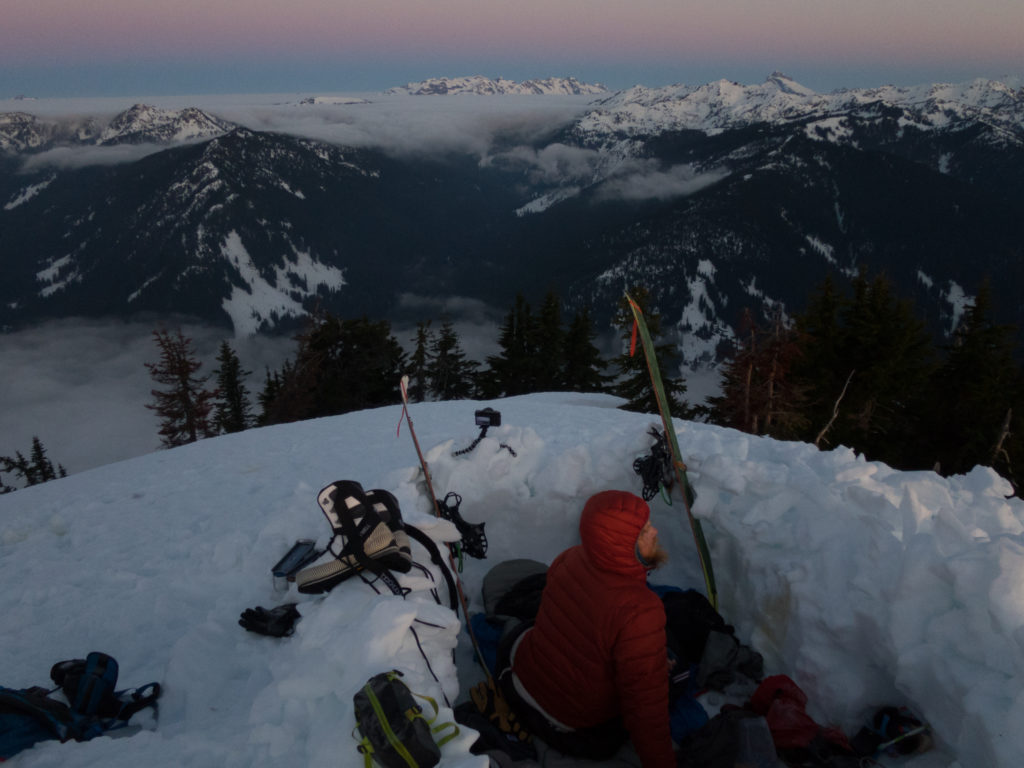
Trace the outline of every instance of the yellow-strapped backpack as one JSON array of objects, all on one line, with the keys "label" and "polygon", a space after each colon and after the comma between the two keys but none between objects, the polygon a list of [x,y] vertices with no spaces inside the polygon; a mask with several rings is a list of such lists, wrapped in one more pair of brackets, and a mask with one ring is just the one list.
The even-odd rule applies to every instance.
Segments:
[{"label": "yellow-strapped backpack", "polygon": [[354,696],[356,726],[362,738],[357,749],[364,754],[366,768],[375,762],[384,768],[431,768],[440,761],[440,747],[459,733],[457,725],[451,722],[434,725],[439,709],[435,699],[419,694],[414,694],[429,703],[435,712],[429,720],[424,714],[407,685],[400,679],[401,673],[396,669],[373,676]]}]

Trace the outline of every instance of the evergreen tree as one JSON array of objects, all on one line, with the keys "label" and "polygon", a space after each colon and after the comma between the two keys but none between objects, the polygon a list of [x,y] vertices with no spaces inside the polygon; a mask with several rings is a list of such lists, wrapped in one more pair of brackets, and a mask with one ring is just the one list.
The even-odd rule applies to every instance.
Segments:
[{"label": "evergreen tree", "polygon": [[[20,452],[16,451],[14,457],[0,456],[0,472],[12,473],[24,480],[27,486],[37,485],[61,477],[66,477],[66,471],[63,466],[58,464],[56,468],[48,457],[45,449],[40,439],[36,435],[32,439],[32,447],[29,460],[25,458]],[[0,479],[0,494],[14,491],[14,487],[4,484]]]},{"label": "evergreen tree", "polygon": [[872,459],[907,468],[912,461],[914,436],[918,428],[927,382],[934,369],[931,340],[909,302],[895,296],[884,274],[870,280],[863,269],[853,281],[850,297],[837,299],[829,284],[797,324],[801,331],[801,356],[796,377],[809,398],[808,425],[804,438],[822,447],[841,444],[854,448]]},{"label": "evergreen tree", "polygon": [[858,371],[851,381],[849,396],[849,416],[839,432],[845,435],[844,444],[853,445],[870,457],[897,466],[907,466],[911,454],[912,435],[916,430],[924,393],[934,369],[933,346],[922,321],[916,315],[910,302],[893,295],[890,282],[883,274],[868,282],[861,276],[854,282],[854,298],[843,318],[845,334],[845,357],[848,369]]},{"label": "evergreen tree", "polygon": [[839,313],[844,301],[831,277],[827,276],[817,293],[811,297],[806,311],[795,319],[800,358],[796,361],[794,375],[800,382],[805,398],[803,412],[807,422],[803,438],[813,443],[829,422],[846,383],[854,371],[848,368],[848,362],[841,359],[842,347]]},{"label": "evergreen tree", "polygon": [[564,359],[565,332],[562,325],[560,300],[554,291],[549,291],[546,295],[532,329],[532,344],[535,378],[533,383],[534,391],[560,391],[565,388]]},{"label": "evergreen tree", "polygon": [[467,359],[450,318],[443,318],[437,338],[433,340],[430,360],[427,366],[427,373],[430,393],[439,400],[465,399],[473,395],[477,363]]},{"label": "evergreen tree", "polygon": [[283,387],[283,378],[291,374],[291,362],[286,360],[283,364],[281,372],[272,372],[267,367],[265,380],[263,388],[258,396],[258,401],[261,411],[256,423],[262,426],[273,423],[271,413],[275,406],[276,401]]},{"label": "evergreen tree", "polygon": [[1024,399],[1021,395],[1021,372],[1013,357],[1015,327],[996,325],[992,319],[990,285],[985,280],[956,331],[945,360],[932,380],[928,401],[927,439],[921,447],[924,458],[933,460],[944,474],[966,473],[976,465],[991,466],[1015,483],[1014,470],[1022,460],[1020,435],[1024,434],[1021,418],[1024,413]]},{"label": "evergreen tree", "polygon": [[367,318],[341,320],[328,312],[310,319],[309,327],[298,338],[298,349],[295,361],[281,370],[279,386],[264,410],[267,423],[282,423],[337,414],[394,403],[399,400],[398,383],[405,365],[405,354],[390,330],[390,324],[385,321],[372,321]]},{"label": "evergreen tree", "polygon": [[166,330],[154,331],[153,335],[161,355],[159,363],[144,363],[155,383],[168,387],[163,390],[151,390],[155,403],[145,405],[160,416],[160,429],[161,443],[166,447],[174,447],[216,435],[216,429],[211,419],[215,391],[203,388],[208,377],[200,377],[196,374],[203,364],[195,358],[191,339],[184,336],[179,329],[173,335]]},{"label": "evergreen tree", "polygon": [[411,402],[422,402],[426,397],[428,390],[428,367],[430,360],[430,351],[435,344],[433,335],[429,329],[430,321],[419,321],[417,328],[414,352],[410,359],[408,372],[409,378],[408,395]]},{"label": "evergreen tree", "polygon": [[[620,377],[614,388],[615,393],[628,401],[621,409],[649,413],[658,413],[658,406],[643,351],[637,338],[635,353],[630,355],[634,318],[628,302],[624,296],[619,302],[613,325],[620,329],[625,351],[614,360]],[[688,389],[683,378],[672,378],[667,375],[668,361],[675,352],[671,344],[657,342],[661,332],[661,315],[650,310],[650,293],[644,288],[636,285],[628,292],[641,309],[654,346],[655,355],[663,381],[663,386],[671,415],[680,418],[692,418],[694,412],[682,398]]]},{"label": "evergreen tree", "polygon": [[604,390],[610,378],[602,372],[608,365],[602,358],[598,349],[593,342],[597,335],[592,322],[589,308],[584,308],[575,314],[564,339],[563,356],[564,363],[563,374],[565,388],[570,391],[589,392],[599,392]]},{"label": "evergreen tree", "polygon": [[484,397],[510,396],[537,391],[538,369],[534,346],[536,336],[531,308],[521,293],[516,296],[513,307],[507,315],[501,328],[498,341],[501,351],[498,355],[488,357],[489,372],[482,382],[481,390]]},{"label": "evergreen tree", "polygon": [[222,341],[217,359],[221,366],[215,370],[217,386],[215,401],[215,422],[219,430],[225,433],[239,432],[248,428],[252,421],[248,390],[244,383],[244,378],[252,372],[243,370],[239,358],[227,341]]}]

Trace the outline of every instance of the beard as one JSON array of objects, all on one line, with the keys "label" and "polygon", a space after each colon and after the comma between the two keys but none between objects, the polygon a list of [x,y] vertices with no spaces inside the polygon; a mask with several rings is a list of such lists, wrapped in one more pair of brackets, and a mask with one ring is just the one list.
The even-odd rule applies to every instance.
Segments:
[{"label": "beard", "polygon": [[659,543],[655,543],[653,550],[645,554],[638,554],[643,565],[649,570],[654,570],[662,566],[668,562],[669,556],[666,550]]}]

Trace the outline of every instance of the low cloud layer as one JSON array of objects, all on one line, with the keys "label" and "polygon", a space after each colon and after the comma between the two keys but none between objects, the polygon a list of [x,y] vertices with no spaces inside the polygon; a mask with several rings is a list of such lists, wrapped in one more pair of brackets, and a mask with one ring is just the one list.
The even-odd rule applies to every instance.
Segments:
[{"label": "low cloud layer", "polygon": [[[159,362],[159,354],[152,335],[157,328],[180,329],[191,341],[201,364],[198,375],[214,375],[220,343],[227,340],[250,375],[247,381],[254,413],[258,412],[257,396],[263,387],[267,371],[276,371],[295,353],[295,338],[258,336],[234,339],[227,330],[171,321],[151,324],[75,318],[47,323],[0,337],[0,456],[29,455],[33,437],[39,437],[51,461],[72,473],[160,450],[159,419],[145,404],[154,402],[151,392],[156,386],[144,364]],[[454,297],[433,299],[406,295],[402,303],[429,318],[451,315],[466,356],[481,363],[497,349],[498,328],[494,311],[479,301]],[[392,332],[404,349],[411,351],[415,342],[415,327],[394,326]],[[4,482],[20,487],[22,480],[3,474]],[[436,330],[440,323],[435,319],[431,327]]]},{"label": "low cloud layer", "polygon": [[[593,97],[569,96],[422,96],[367,94],[361,103],[305,103],[302,95],[165,97],[145,100],[147,104],[162,109],[199,108],[221,119],[255,130],[290,134],[356,148],[377,148],[397,155],[420,154],[466,153],[483,157],[494,150],[495,145],[507,146],[519,143],[529,143],[567,124],[586,110]],[[78,121],[91,117],[106,123],[114,115],[133,106],[133,100],[89,99],[51,99],[18,106],[0,100],[0,112],[22,110],[50,121]],[[124,145],[115,147],[63,147],[37,155],[28,161],[31,167],[47,166],[78,167],[85,165],[131,162],[162,147]]]},{"label": "low cloud layer", "polygon": [[[143,363],[160,360],[152,335],[154,325],[74,319],[47,323],[31,329],[0,336],[0,455],[11,456],[17,451],[28,457],[34,435],[40,438],[54,466],[61,463],[70,474],[159,449],[158,418],[145,406],[155,385]],[[253,396],[262,388],[266,368],[277,369],[295,346],[290,339],[260,337],[249,339],[228,339],[246,369],[253,372],[248,385]],[[182,324],[181,331],[193,340],[198,358],[204,362],[199,375],[212,373],[217,366],[215,358],[226,331]],[[20,482],[4,474],[5,481],[19,486]]]},{"label": "low cloud layer", "polygon": [[[417,155],[470,154],[484,163],[520,169],[534,184],[586,188],[599,183],[600,199],[662,199],[691,194],[720,179],[724,174],[698,173],[688,166],[662,167],[657,161],[619,157],[550,140],[593,104],[592,96],[421,96],[366,94],[364,99],[314,102],[299,96],[203,96],[154,99],[152,105],[162,109],[196,107],[229,122],[255,130],[289,134],[349,147],[378,149],[400,156]],[[60,147],[27,157],[23,167],[27,172],[50,167],[67,168],[133,162],[164,148],[158,145]],[[91,114],[105,120],[131,104],[105,100],[49,100],[32,104],[33,111],[49,120],[81,120]]]},{"label": "low cloud layer", "polygon": [[40,169],[55,168],[62,170],[72,170],[84,167],[100,165],[114,165],[134,162],[165,149],[165,146],[153,144],[126,144],[109,146],[84,146],[76,147],[66,146],[58,147],[26,157],[21,169],[26,172],[33,172]]},{"label": "low cloud layer", "polygon": [[599,198],[608,199],[643,200],[653,199],[662,200],[691,195],[727,177],[727,172],[721,171],[699,173],[690,165],[676,165],[663,169],[651,163],[636,162],[631,164],[600,185]]}]

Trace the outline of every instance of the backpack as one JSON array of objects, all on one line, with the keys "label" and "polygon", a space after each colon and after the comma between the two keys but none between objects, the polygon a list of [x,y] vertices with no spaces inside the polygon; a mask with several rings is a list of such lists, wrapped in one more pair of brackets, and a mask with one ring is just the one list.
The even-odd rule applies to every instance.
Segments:
[{"label": "backpack", "polygon": [[[697,664],[695,680],[697,687],[722,690],[735,681],[737,672],[758,683],[763,677],[763,659],[761,655],[738,640],[733,626],[726,623],[704,595],[692,589],[684,591],[675,588],[651,587],[661,595],[666,614],[667,646],[683,670]],[[674,688],[670,694],[673,698],[681,692]]]},{"label": "backpack", "polygon": [[699,664],[710,634],[713,631],[731,634],[733,629],[715,609],[704,595],[692,589],[683,591],[672,588],[655,589],[660,592],[666,615],[666,626],[668,633],[668,646],[684,665]]},{"label": "backpack", "polygon": [[[0,762],[42,741],[55,739],[64,742],[71,740],[85,741],[110,731],[127,727],[130,719],[135,713],[147,707],[156,708],[156,701],[160,694],[160,685],[154,682],[136,689],[117,691],[118,665],[114,657],[98,652],[90,652],[86,659],[75,659],[59,662],[51,667],[51,678],[57,687],[50,689],[37,686],[21,689],[0,687]],[[67,703],[50,695],[61,690]]]},{"label": "backpack", "polygon": [[[372,676],[354,696],[356,727],[362,736],[357,749],[363,754],[366,768],[374,761],[384,768],[431,768],[440,761],[440,746],[459,734],[459,729],[453,722],[432,726],[438,712],[437,703],[429,697],[419,696],[431,704],[434,710],[434,717],[428,720],[414,699],[411,691],[401,679],[401,671],[392,670]],[[452,730],[437,742],[433,735],[446,730]]]},{"label": "backpack", "polygon": [[806,712],[807,695],[789,676],[779,674],[768,677],[757,688],[746,705],[748,709],[763,716],[767,723],[779,755],[788,765],[809,766],[825,766],[856,765],[858,761],[845,735],[838,728],[821,726]]},{"label": "backpack", "polygon": [[402,520],[398,502],[392,494],[384,490],[365,491],[357,481],[343,480],[328,485],[318,493],[317,500],[334,533],[323,558],[296,574],[295,581],[299,593],[325,593],[339,583],[361,571],[365,570],[394,581],[389,571],[408,572],[412,567],[412,557],[408,534]]},{"label": "backpack", "polygon": [[521,621],[533,620],[538,612],[542,593],[546,582],[547,566],[541,562],[529,559],[511,559],[499,563],[492,567],[484,577],[482,585],[482,597],[487,618],[497,623],[502,623],[511,618]]},{"label": "backpack", "polygon": [[547,565],[531,559],[509,559],[501,562],[492,567],[484,577],[482,584],[483,613],[474,613],[469,618],[470,628],[480,650],[481,657],[491,674],[496,674],[497,649],[501,638],[514,627],[525,621],[532,621],[538,612],[542,593],[546,582]]},{"label": "backpack", "polygon": [[777,757],[770,733],[764,718],[750,711],[739,708],[725,708],[683,739],[679,745],[677,768],[733,768],[737,766],[749,766],[753,768],[776,768]]}]

